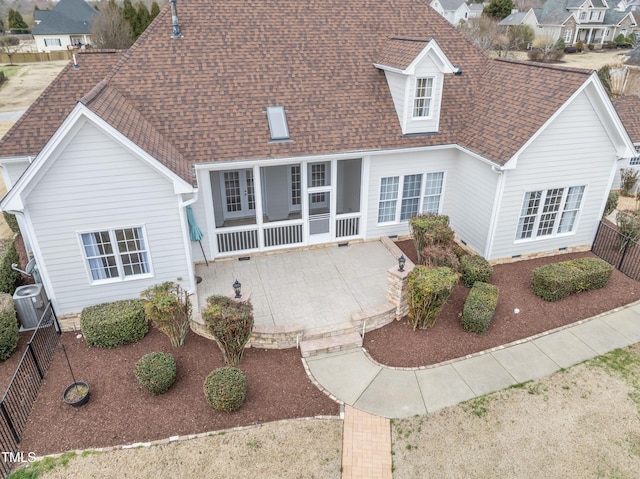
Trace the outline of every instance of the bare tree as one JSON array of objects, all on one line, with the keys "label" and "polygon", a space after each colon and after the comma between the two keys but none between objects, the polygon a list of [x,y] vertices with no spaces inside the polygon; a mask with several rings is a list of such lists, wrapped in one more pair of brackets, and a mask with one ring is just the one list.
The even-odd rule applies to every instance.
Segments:
[{"label": "bare tree", "polygon": [[8,56],[10,65],[13,65],[12,58],[21,48],[20,42],[18,37],[17,37],[4,34],[0,36],[0,50]]},{"label": "bare tree", "polygon": [[498,20],[482,14],[479,18],[472,18],[460,25],[460,30],[466,38],[483,51],[488,52],[494,49],[496,44],[496,39],[499,35]]},{"label": "bare tree", "polygon": [[118,49],[128,49],[134,42],[132,30],[130,25],[123,16],[120,8],[114,2],[110,2],[103,7],[99,14],[95,19],[92,26],[92,30],[95,45],[99,48]]}]

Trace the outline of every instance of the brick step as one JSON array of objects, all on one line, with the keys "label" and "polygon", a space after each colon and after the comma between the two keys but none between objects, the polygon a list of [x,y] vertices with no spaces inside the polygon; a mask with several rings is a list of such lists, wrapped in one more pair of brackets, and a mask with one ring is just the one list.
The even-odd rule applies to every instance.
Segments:
[{"label": "brick step", "polygon": [[362,337],[352,328],[352,332],[346,332],[342,334],[332,336],[313,339],[303,339],[300,343],[300,350],[303,357],[309,357],[324,353],[342,351],[359,348],[362,347]]}]

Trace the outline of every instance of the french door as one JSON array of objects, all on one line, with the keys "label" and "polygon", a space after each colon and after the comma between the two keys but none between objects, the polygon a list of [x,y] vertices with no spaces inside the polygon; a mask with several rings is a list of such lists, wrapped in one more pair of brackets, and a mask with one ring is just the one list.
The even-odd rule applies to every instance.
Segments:
[{"label": "french door", "polygon": [[220,175],[221,187],[223,194],[223,211],[225,219],[240,218],[254,216],[256,204],[255,199],[254,178],[252,169],[225,171]]}]

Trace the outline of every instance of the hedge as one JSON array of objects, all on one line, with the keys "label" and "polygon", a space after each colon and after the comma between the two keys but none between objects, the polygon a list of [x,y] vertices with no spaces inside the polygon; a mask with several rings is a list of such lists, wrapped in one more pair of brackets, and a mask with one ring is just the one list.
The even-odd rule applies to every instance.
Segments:
[{"label": "hedge", "polygon": [[140,385],[150,393],[154,395],[158,395],[166,392],[175,381],[177,372],[177,367],[175,359],[171,354],[162,352],[152,352],[143,356],[135,365],[134,374]]},{"label": "hedge", "polygon": [[110,348],[138,341],[143,338],[148,331],[148,323],[145,317],[143,304],[142,300],[135,299],[133,300],[123,300],[87,307],[82,310],[80,318],[81,327],[87,344],[91,347],[101,347]]},{"label": "hedge", "polygon": [[204,383],[204,393],[208,402],[213,409],[220,411],[232,412],[240,408],[245,401],[247,385],[245,374],[240,370],[231,366],[226,366],[215,370],[208,375]]},{"label": "hedge", "polygon": [[488,283],[478,281],[473,284],[465,303],[461,320],[461,325],[465,331],[481,334],[486,332],[494,315],[498,300],[498,287]]},{"label": "hedge", "polygon": [[0,293],[0,361],[4,361],[9,358],[16,349],[19,339],[19,327],[17,319],[12,295],[5,293]]},{"label": "hedge", "polygon": [[489,281],[493,273],[493,269],[490,263],[484,258],[478,255],[468,255],[460,258],[460,272],[462,276],[462,279],[466,287],[472,287],[476,281],[487,282]]},{"label": "hedge", "polygon": [[17,287],[22,284],[22,277],[21,273],[12,269],[11,266],[14,263],[20,264],[20,259],[13,240],[10,240],[6,245],[6,249],[1,253],[0,260],[0,292],[13,295]]},{"label": "hedge", "polygon": [[407,277],[407,300],[409,309],[408,314],[408,320],[413,329],[424,329],[433,326],[441,309],[458,281],[459,275],[447,267],[429,268],[417,264]]},{"label": "hedge", "polygon": [[531,286],[534,293],[546,301],[556,301],[576,293],[604,287],[610,279],[613,267],[603,260],[596,258],[580,258],[572,260],[547,265],[534,269]]}]

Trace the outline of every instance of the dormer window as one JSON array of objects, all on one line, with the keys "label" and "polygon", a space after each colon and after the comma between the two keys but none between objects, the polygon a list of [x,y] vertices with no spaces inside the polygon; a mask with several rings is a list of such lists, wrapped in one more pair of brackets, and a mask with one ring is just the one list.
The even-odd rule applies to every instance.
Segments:
[{"label": "dormer window", "polygon": [[433,90],[434,78],[430,77],[426,78],[416,78],[416,85],[414,103],[413,116],[417,118],[426,118],[431,116],[431,106],[433,95]]}]

